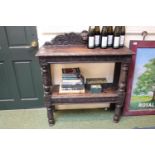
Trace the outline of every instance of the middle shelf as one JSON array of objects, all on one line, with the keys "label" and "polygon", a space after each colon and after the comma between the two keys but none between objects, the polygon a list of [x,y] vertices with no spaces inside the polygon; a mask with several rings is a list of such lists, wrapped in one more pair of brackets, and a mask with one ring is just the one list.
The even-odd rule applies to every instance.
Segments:
[{"label": "middle shelf", "polygon": [[119,97],[117,91],[117,90],[112,87],[108,87],[104,89],[104,92],[100,93],[92,93],[88,90],[86,88],[86,92],[85,93],[73,94],[68,93],[62,94],[59,93],[59,85],[54,85],[52,88],[52,92],[51,96],[52,102],[53,104],[57,104],[62,103],[60,104],[69,103],[94,103],[101,102],[105,103],[107,102],[114,103],[118,103],[119,101]]}]

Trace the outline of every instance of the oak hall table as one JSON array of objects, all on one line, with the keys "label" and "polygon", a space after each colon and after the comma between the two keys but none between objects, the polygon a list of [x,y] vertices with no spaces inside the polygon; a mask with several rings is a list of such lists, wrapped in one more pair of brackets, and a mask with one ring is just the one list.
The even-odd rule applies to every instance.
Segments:
[{"label": "oak hall table", "polygon": [[[111,103],[115,104],[115,110],[113,118],[114,122],[119,122],[121,114],[121,110],[123,106],[126,93],[126,85],[128,73],[129,65],[131,62],[133,53],[126,47],[118,49],[114,49],[110,48],[104,49],[98,48],[92,49],[88,49],[85,45],[81,46],[64,46],[57,47],[53,46],[45,46],[40,48],[36,55],[39,59],[40,64],[41,68],[43,82],[44,96],[45,105],[47,108],[48,121],[50,125],[55,123],[54,116],[54,109],[55,105],[60,104],[65,104],[67,105],[71,103],[75,103],[76,104],[81,103],[85,104],[89,103],[93,104],[101,102],[102,104]],[[50,65],[53,64],[79,63],[108,63],[110,62],[115,63],[114,78],[113,83],[106,83],[104,87],[105,87],[105,91],[101,93],[97,94],[91,94],[88,90],[83,94],[59,94],[59,85],[52,85]]]}]

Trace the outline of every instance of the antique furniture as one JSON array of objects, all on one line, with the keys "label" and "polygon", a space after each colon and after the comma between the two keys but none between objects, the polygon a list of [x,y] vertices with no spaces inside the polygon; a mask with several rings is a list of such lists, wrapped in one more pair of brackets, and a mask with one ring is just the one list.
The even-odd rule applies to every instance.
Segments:
[{"label": "antique furniture", "polygon": [[[72,46],[68,45],[58,46],[53,46],[49,45],[49,46],[42,46],[36,55],[39,59],[42,74],[43,82],[44,94],[45,104],[47,108],[47,112],[49,124],[55,124],[54,115],[54,106],[57,104],[67,104],[74,103],[76,104],[81,103],[85,104],[90,103],[94,104],[95,103],[100,102],[104,104],[111,103],[115,104],[115,113],[113,118],[114,122],[118,122],[120,118],[121,114],[121,110],[123,106],[126,93],[126,84],[128,72],[129,65],[132,59],[132,51],[125,47],[116,50],[111,48],[105,49],[95,48],[97,49],[89,49],[84,45],[76,45]],[[115,64],[114,78],[113,83],[109,83],[105,84],[106,90],[105,92],[97,94],[92,94],[88,91],[84,94],[59,94],[59,87],[56,85],[52,85],[51,78],[50,65],[53,64],[77,63],[105,63],[107,62],[114,62]]]}]

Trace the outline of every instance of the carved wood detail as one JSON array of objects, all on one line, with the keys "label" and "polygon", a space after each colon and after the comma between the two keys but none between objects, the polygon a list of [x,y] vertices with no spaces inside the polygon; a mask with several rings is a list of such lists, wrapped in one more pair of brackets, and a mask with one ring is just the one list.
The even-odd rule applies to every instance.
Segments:
[{"label": "carved wood detail", "polygon": [[113,118],[114,122],[119,122],[119,120],[121,115],[123,104],[124,104],[126,87],[127,81],[127,77],[128,73],[129,65],[128,63],[122,63],[121,66],[120,76],[118,90],[118,94],[120,98],[120,102],[116,104],[115,109],[115,114]]},{"label": "carved wood detail", "polygon": [[54,115],[54,111],[53,107],[47,107],[47,115],[49,124],[51,125],[55,124]]},{"label": "carved wood detail", "polygon": [[80,62],[85,63],[94,62],[98,63],[99,62],[119,62],[130,63],[131,61],[131,56],[109,56],[111,55],[101,56],[103,55],[97,56],[99,55],[95,56],[94,55],[92,56],[73,56],[69,55],[67,56],[51,56],[43,57],[41,58],[45,59],[45,57],[47,62],[52,64],[59,63],[75,63]]},{"label": "carved wood detail", "polygon": [[52,85],[51,81],[50,68],[50,64],[47,63],[45,59],[40,59],[41,72],[42,76],[43,83],[44,97],[44,101],[45,105],[47,108],[47,112],[48,120],[49,124],[54,124],[55,122],[53,113],[54,111],[54,107],[51,103],[51,85]]},{"label": "carved wood detail", "polygon": [[60,35],[56,36],[53,40],[50,41],[52,42],[45,42],[44,46],[58,46],[73,45],[82,45],[87,43],[87,41],[83,40],[83,37],[82,39],[81,33],[76,33],[73,32],[69,33],[65,33],[64,35]]},{"label": "carved wood detail", "polygon": [[119,122],[120,118],[121,110],[122,106],[120,104],[116,104],[115,107],[115,113],[113,119],[115,123]]},{"label": "carved wood detail", "polygon": [[[97,49],[91,50],[81,46],[73,47],[62,46],[61,48],[56,47],[52,47],[50,42],[50,46],[47,48],[42,48],[37,54],[38,58],[39,57],[42,75],[43,83],[44,94],[45,104],[47,108],[47,112],[48,120],[49,124],[53,124],[55,123],[54,116],[55,105],[58,104],[83,103],[85,104],[90,103],[94,104],[94,102],[100,102],[104,104],[105,103],[106,104],[107,102],[116,104],[115,105],[115,113],[113,118],[114,122],[118,122],[120,118],[121,114],[121,112],[126,94],[126,87],[127,77],[130,61],[131,63],[132,56],[132,52],[127,50],[129,49],[128,48],[124,48],[116,50],[112,49]],[[99,63],[106,62],[113,62],[117,63],[115,70],[114,77],[115,75],[114,82],[111,86],[118,89],[112,93],[108,92],[107,93],[108,95],[104,94],[104,93],[100,96],[94,95],[96,96],[90,95],[86,93],[78,97],[70,94],[63,96],[54,91],[54,86],[52,88],[51,78],[50,68],[50,64],[69,63],[75,63],[75,62],[79,63],[92,62],[101,62]],[[72,42],[65,42],[64,35],[63,37],[61,36],[62,37],[57,37],[54,42],[55,42],[56,46],[60,44],[66,44],[75,43],[74,41]],[[79,40],[78,43],[80,43]]]},{"label": "carved wood detail", "polygon": [[105,101],[106,102],[118,103],[120,102],[120,98],[118,97],[106,97],[102,98],[96,97],[97,98],[93,97],[94,98],[89,97],[91,98],[53,98],[52,101],[54,102],[52,102],[53,104],[62,103],[60,104],[72,103],[76,104],[81,103],[94,103],[103,102],[103,105]]},{"label": "carved wood detail", "polygon": [[127,75],[129,67],[129,64],[127,63],[122,63],[121,68],[121,73],[119,81],[119,86],[118,93],[122,95],[122,93],[126,92],[125,91],[127,79]]},{"label": "carved wood detail", "polygon": [[51,91],[50,88],[51,84],[50,73],[50,65],[48,63],[41,59],[40,61],[41,71],[43,82],[44,96],[46,96],[50,95]]}]

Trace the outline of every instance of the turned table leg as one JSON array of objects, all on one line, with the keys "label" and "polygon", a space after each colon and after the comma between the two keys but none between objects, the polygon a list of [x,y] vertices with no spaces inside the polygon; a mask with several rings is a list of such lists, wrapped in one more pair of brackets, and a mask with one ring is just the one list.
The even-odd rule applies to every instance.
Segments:
[{"label": "turned table leg", "polygon": [[47,113],[49,125],[54,125],[55,124],[54,115],[54,111],[53,107],[47,107]]},{"label": "turned table leg", "polygon": [[115,109],[115,113],[113,118],[114,122],[119,122],[122,110],[123,104],[124,104],[126,87],[127,77],[129,65],[128,63],[123,63],[122,62],[121,67],[119,82],[118,93],[120,100],[120,102],[116,104]]},{"label": "turned table leg", "polygon": [[121,94],[123,95],[119,98],[121,98],[121,102],[116,104],[115,107],[115,113],[113,119],[115,123],[119,122],[121,115],[123,104],[124,104],[125,94]]},{"label": "turned table leg", "polygon": [[54,116],[54,105],[52,105],[51,98],[51,85],[52,87],[51,79],[50,68],[50,64],[47,63],[44,59],[40,59],[41,70],[43,81],[44,97],[45,107],[46,105],[47,111],[48,121],[50,125],[53,125],[55,123]]},{"label": "turned table leg", "polygon": [[54,108],[55,108],[51,103],[51,96],[46,96],[45,99],[45,105],[47,109],[47,114],[49,125],[54,125],[55,124],[54,113]]}]

